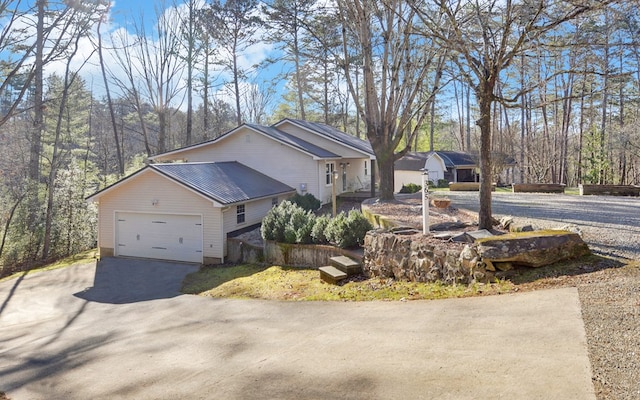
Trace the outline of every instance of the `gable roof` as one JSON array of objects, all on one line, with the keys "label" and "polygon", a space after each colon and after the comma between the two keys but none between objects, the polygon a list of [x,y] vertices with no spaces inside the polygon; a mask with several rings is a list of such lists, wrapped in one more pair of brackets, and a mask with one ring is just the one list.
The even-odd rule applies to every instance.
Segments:
[{"label": "gable roof", "polygon": [[444,165],[447,169],[463,167],[476,167],[477,165],[475,156],[472,154],[456,151],[432,151],[428,152],[409,152],[395,162],[394,165],[395,169],[402,170],[419,170],[424,168],[427,160],[432,157],[439,157],[444,163]]},{"label": "gable roof", "polygon": [[314,132],[332,140],[375,157],[371,144],[367,141],[341,131],[335,128],[325,124],[295,119],[286,118],[272,125],[276,127],[287,122],[298,126],[309,131]]},{"label": "gable roof", "polygon": [[341,158],[341,156],[331,152],[288,133],[279,130],[272,126],[268,127],[252,124],[244,124],[247,126],[272,138],[290,146],[306,152],[318,158]]},{"label": "gable roof", "polygon": [[224,205],[242,202],[294,192],[295,189],[283,183],[265,175],[238,162],[228,162],[152,164],[88,197],[87,200],[93,200],[110,191],[124,182],[132,179],[145,171],[151,170],[188,188],[205,197]]},{"label": "gable roof", "polygon": [[426,153],[418,152],[408,152],[402,157],[394,162],[394,168],[398,170],[417,171],[424,168],[427,157],[426,158]]},{"label": "gable roof", "polygon": [[478,164],[476,156],[472,154],[464,152],[458,151],[436,151],[432,152],[428,152],[427,154],[435,153],[441,157],[444,161],[447,168],[468,167],[476,167]]},{"label": "gable roof", "polygon": [[317,159],[340,159],[341,156],[304,140],[282,131],[273,126],[263,126],[255,124],[249,124],[245,123],[213,139],[203,142],[179,148],[149,157],[149,161],[157,158],[182,152],[188,150],[200,148],[220,141],[230,136],[239,131],[243,128],[247,128],[271,138],[283,144],[304,152]]}]

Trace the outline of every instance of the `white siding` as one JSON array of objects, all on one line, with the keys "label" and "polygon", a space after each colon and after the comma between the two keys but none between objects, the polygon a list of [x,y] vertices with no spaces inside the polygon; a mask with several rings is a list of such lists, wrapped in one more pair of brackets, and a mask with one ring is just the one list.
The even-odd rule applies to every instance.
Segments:
[{"label": "white siding", "polygon": [[99,197],[99,247],[114,249],[114,241],[115,237],[114,222],[116,212],[140,212],[166,214],[185,214],[202,215],[203,231],[203,256],[222,259],[224,254],[220,208],[215,208],[212,202],[169,180],[150,170],[145,171],[105,193]]},{"label": "white siding", "polygon": [[327,138],[322,135],[308,131],[297,126],[288,121],[285,121],[276,127],[280,130],[300,138],[308,142],[316,145],[331,152],[339,155],[345,158],[369,158],[369,156],[362,153],[362,152],[354,150],[340,143]]},{"label": "white siding", "polygon": [[[403,186],[411,183],[419,185],[422,185],[422,171],[395,170],[394,175],[394,192],[399,192]],[[444,179],[443,171],[429,170],[429,180],[435,184],[437,184],[439,179]]]},{"label": "white siding", "polygon": [[266,175],[282,182],[300,191],[300,185],[304,183],[307,185],[307,191],[320,199],[321,194],[318,184],[317,161],[311,156],[291,147],[281,144],[266,136],[249,129],[245,128],[231,134],[217,143],[181,152],[174,157],[158,158],[158,162],[173,159],[182,159],[191,162],[208,162],[237,161]]}]

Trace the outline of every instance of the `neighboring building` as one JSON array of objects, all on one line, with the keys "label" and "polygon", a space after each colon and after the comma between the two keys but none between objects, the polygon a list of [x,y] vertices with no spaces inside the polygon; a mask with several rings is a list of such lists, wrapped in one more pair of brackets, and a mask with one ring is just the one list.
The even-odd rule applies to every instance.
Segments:
[{"label": "neighboring building", "polygon": [[286,119],[268,127],[251,124],[245,124],[213,140],[160,154],[150,158],[151,164],[130,176],[90,196],[89,200],[97,202],[99,211],[98,244],[101,256],[128,256],[202,263],[223,263],[227,253],[226,244],[227,237],[257,227],[271,207],[297,192],[301,194],[311,193],[325,204],[331,202],[334,172],[337,193],[369,189],[375,180],[374,165],[375,157],[369,143],[322,124]]},{"label": "neighboring building", "polygon": [[[479,182],[478,172],[479,166],[477,155],[458,151],[434,151],[432,152],[410,152],[395,162],[395,184],[394,189],[397,193],[403,186],[410,183],[421,185],[423,170],[428,170],[429,180],[435,184],[442,180],[450,182]],[[511,158],[503,156],[494,159],[499,161],[502,168],[500,176],[502,183],[512,183],[515,161]]]}]

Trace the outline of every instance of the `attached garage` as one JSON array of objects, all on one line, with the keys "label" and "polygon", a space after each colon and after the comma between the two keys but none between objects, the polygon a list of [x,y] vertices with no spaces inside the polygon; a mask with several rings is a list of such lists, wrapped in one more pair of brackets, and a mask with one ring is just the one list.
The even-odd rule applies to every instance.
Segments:
[{"label": "attached garage", "polygon": [[152,164],[89,197],[88,200],[98,202],[98,246],[101,257],[120,256],[209,264],[223,263],[226,256],[227,234],[252,229],[258,225],[272,206],[295,193],[295,189],[237,162],[221,162],[217,163],[186,163]]},{"label": "attached garage", "polygon": [[203,244],[202,217],[198,215],[159,214],[126,212],[116,212],[115,219],[116,249],[116,256],[126,256],[198,263],[203,262]]}]

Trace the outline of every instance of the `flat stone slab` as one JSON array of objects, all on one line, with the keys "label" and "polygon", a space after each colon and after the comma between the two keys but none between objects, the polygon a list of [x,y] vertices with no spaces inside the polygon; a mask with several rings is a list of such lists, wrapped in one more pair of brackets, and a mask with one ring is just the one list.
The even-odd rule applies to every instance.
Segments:
[{"label": "flat stone slab", "polygon": [[539,267],[560,261],[579,257],[590,254],[590,250],[578,234],[568,231],[552,230],[544,231],[520,232],[478,239],[478,253],[483,260],[488,260],[498,267],[497,263],[510,263],[532,267]]},{"label": "flat stone slab", "polygon": [[336,284],[342,280],[347,279],[347,274],[344,272],[332,266],[324,266],[319,268],[320,274],[321,279],[326,282],[332,284]]},{"label": "flat stone slab", "polygon": [[345,273],[350,276],[358,274],[362,272],[362,268],[361,264],[354,260],[348,257],[344,256],[338,256],[330,258],[330,262],[332,266]]},{"label": "flat stone slab", "polygon": [[488,238],[494,236],[492,233],[485,229],[480,230],[468,232],[462,232],[458,234],[453,235],[451,238],[452,241],[456,242],[473,243],[480,239]]}]

